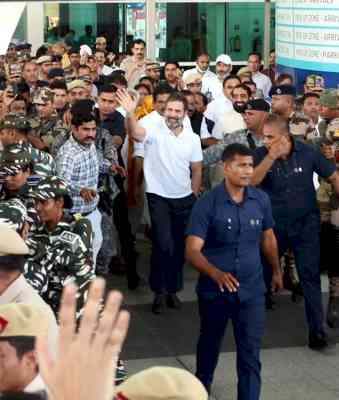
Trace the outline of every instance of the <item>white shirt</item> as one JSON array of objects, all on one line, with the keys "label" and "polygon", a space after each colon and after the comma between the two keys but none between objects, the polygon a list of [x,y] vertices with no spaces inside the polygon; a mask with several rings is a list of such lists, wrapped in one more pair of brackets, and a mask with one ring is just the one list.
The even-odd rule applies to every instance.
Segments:
[{"label": "white shirt", "polygon": [[202,77],[202,87],[201,92],[206,95],[206,94],[210,93],[213,98],[215,98],[213,95],[213,90],[215,93],[215,89],[217,77],[216,74],[209,70],[207,70],[202,76],[201,74],[196,67],[195,67],[184,72],[182,77],[183,81],[191,74],[200,74]]},{"label": "white shirt", "polygon": [[223,95],[214,100],[208,104],[207,108],[204,114],[206,118],[210,119],[211,121],[216,122],[224,113],[228,111],[233,110],[233,105],[231,101],[223,94]]},{"label": "white shirt", "polygon": [[25,387],[24,392],[29,393],[33,393],[47,390],[46,386],[44,382],[39,374],[36,375],[36,376],[30,384]]},{"label": "white shirt", "polygon": [[252,74],[252,79],[255,83],[258,90],[259,88],[263,93],[264,97],[269,97],[269,92],[272,86],[272,84],[270,78],[264,74],[260,72],[255,72],[257,73]]},{"label": "white shirt", "polygon": [[150,128],[146,128],[146,135],[144,141],[144,171],[146,187],[146,192],[155,194],[167,198],[181,198],[189,196],[192,192],[190,170],[190,162],[202,162],[202,150],[199,136],[194,133],[190,128],[184,127],[181,133],[177,136],[168,128],[163,117],[161,123],[154,125]]},{"label": "white shirt", "polygon": [[[146,130],[149,129],[153,129],[153,127],[157,126],[162,124],[164,120],[163,116],[160,114],[155,110],[148,114],[144,117],[139,120],[139,124]],[[139,157],[144,158],[144,143],[142,142],[134,142],[134,149],[133,156],[135,157]],[[189,117],[186,115],[183,122],[183,127],[187,129],[190,129],[193,133],[193,131]]]},{"label": "white shirt", "polygon": [[214,99],[216,99],[223,95],[223,79],[219,79],[217,75],[216,75],[214,79],[210,79],[209,82],[209,91],[211,92],[213,100]]}]

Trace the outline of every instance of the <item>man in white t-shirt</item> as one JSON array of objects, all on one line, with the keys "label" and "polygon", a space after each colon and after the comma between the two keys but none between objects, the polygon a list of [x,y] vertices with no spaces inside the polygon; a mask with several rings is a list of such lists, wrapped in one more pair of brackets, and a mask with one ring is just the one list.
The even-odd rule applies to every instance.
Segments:
[{"label": "man in white t-shirt", "polygon": [[235,75],[230,75],[224,80],[223,87],[223,95],[214,100],[208,104],[207,109],[205,112],[206,119],[207,118],[215,123],[216,123],[219,118],[224,114],[229,111],[233,110],[233,106],[231,96],[232,91],[235,87],[241,83],[240,78]]},{"label": "man in white t-shirt", "polygon": [[219,97],[223,94],[223,83],[226,77],[230,76],[232,69],[232,62],[231,57],[226,54],[222,54],[217,57],[215,67],[216,75],[215,79],[210,82],[209,88],[212,94],[212,98],[215,99]]},{"label": "man in white t-shirt", "polygon": [[190,129],[183,125],[187,110],[187,103],[185,97],[179,93],[172,93],[167,101],[163,118],[152,126],[144,128],[135,118],[134,114],[136,103],[125,90],[118,90],[117,97],[121,105],[125,108],[131,133],[134,139],[144,143],[144,172],[148,202],[152,225],[153,246],[151,259],[150,286],[155,295],[152,310],[156,314],[163,313],[165,306],[165,299],[168,307],[179,309],[182,305],[176,294],[183,287],[182,273],[184,261],[184,239],[186,226],[191,210],[201,186],[202,164],[202,151],[199,137]]},{"label": "man in white t-shirt", "polygon": [[270,78],[266,75],[260,72],[261,61],[261,55],[257,53],[250,53],[248,59],[248,69],[251,73],[251,77],[254,82],[255,82],[257,89],[261,90],[263,93],[264,97],[269,97],[269,92],[271,88],[272,84]]}]

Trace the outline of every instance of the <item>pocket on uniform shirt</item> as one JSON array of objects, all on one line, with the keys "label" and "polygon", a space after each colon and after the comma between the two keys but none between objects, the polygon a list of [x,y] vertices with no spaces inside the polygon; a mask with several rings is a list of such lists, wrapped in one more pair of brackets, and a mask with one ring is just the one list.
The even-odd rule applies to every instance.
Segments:
[{"label": "pocket on uniform shirt", "polygon": [[248,222],[243,228],[242,235],[244,240],[248,240],[253,241],[260,240],[261,235],[262,231],[262,219],[258,218],[251,218]]}]

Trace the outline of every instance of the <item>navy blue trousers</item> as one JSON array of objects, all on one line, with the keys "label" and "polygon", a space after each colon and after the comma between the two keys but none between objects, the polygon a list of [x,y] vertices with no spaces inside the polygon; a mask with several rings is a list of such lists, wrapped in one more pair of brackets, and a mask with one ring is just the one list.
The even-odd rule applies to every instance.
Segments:
[{"label": "navy blue trousers", "polygon": [[[324,329],[323,323],[324,317],[322,301],[320,271],[320,220],[318,214],[313,213],[300,220],[296,221],[293,225],[287,229],[283,227],[277,226],[274,230],[278,242],[279,252],[279,256],[282,256],[289,247],[292,250],[295,257],[297,271],[304,295],[305,303],[305,312],[308,325],[309,331],[313,333],[323,333]],[[271,285],[272,271],[271,266],[266,263],[263,259],[265,281],[268,290]]]},{"label": "navy blue trousers", "polygon": [[174,199],[166,198],[153,194],[148,193],[147,196],[152,227],[152,244],[151,267],[149,281],[151,290],[156,294],[169,293],[173,294],[181,290],[183,286],[183,271],[185,247],[185,231],[192,208],[196,198],[193,194],[184,198]]},{"label": "navy blue trousers", "polygon": [[226,329],[228,321],[232,321],[237,353],[236,363],[238,379],[238,400],[259,400],[261,384],[261,372],[260,351],[262,338],[264,333],[265,315],[265,305],[264,294],[247,301],[239,302],[238,295],[233,295],[231,300],[220,296],[213,299],[207,299],[199,296],[199,310],[201,323],[200,328],[200,335],[197,347],[197,368],[196,375],[208,390],[212,384],[214,372],[217,365],[222,342]]}]

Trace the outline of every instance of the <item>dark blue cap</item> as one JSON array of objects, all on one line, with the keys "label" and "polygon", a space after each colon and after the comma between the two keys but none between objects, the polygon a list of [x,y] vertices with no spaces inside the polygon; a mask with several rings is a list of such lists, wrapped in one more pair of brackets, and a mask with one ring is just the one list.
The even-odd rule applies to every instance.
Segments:
[{"label": "dark blue cap", "polygon": [[296,90],[295,86],[291,85],[279,85],[275,86],[272,86],[272,87],[269,94],[271,98],[274,95],[285,95],[296,96]]}]

